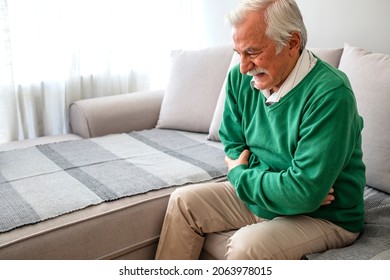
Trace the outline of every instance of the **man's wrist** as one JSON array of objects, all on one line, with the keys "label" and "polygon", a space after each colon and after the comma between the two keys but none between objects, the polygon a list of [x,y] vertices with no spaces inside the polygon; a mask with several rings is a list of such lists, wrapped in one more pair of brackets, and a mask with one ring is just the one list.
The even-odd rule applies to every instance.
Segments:
[{"label": "man's wrist", "polygon": [[227,175],[228,180],[232,183],[233,186],[236,186],[236,184],[241,176],[241,175],[244,171],[248,169],[248,166],[245,164],[240,164],[230,170]]}]

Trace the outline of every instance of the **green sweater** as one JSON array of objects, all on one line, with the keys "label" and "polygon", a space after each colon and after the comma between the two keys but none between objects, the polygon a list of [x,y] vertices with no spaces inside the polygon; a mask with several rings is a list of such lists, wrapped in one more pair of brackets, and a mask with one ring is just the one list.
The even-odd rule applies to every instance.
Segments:
[{"label": "green sweater", "polygon": [[[225,106],[219,134],[226,153],[230,158],[236,159],[246,147],[251,151],[249,166],[240,165],[229,171],[228,178],[236,190],[238,197],[245,202],[251,211],[257,216],[269,219],[279,216],[303,214],[309,216],[328,220],[352,232],[361,232],[364,227],[364,213],[363,194],[365,183],[365,166],[362,160],[361,133],[363,126],[363,119],[358,115],[356,103],[350,84],[345,74],[318,59],[317,63],[304,79],[277,103],[270,106],[265,105],[265,98],[259,90],[250,88],[251,76],[241,74],[238,65],[230,72],[227,85]],[[330,205],[320,206],[332,186],[334,190],[335,199]]]}]

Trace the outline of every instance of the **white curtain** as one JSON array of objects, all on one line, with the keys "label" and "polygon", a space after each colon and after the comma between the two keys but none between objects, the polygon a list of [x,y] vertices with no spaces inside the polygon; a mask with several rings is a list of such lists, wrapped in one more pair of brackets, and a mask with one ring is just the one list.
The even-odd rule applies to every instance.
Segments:
[{"label": "white curtain", "polygon": [[179,0],[0,0],[0,142],[67,133],[69,132],[68,115],[68,108],[71,102],[81,99],[117,94],[162,87],[166,81],[170,50],[187,47],[196,40],[191,34],[193,19],[193,11],[199,10],[201,1]]}]

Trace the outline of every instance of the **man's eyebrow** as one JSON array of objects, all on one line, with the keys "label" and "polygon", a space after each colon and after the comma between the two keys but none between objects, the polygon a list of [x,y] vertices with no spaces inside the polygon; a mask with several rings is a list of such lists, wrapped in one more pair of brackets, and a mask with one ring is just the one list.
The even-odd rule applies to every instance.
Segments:
[{"label": "man's eyebrow", "polygon": [[246,53],[257,53],[262,51],[262,49],[258,48],[248,48],[244,51],[246,51]]},{"label": "man's eyebrow", "polygon": [[[246,49],[245,48],[244,53],[249,54],[258,53],[262,51],[261,49],[258,49],[250,47]],[[233,48],[233,51],[239,53],[237,54],[241,54],[237,49]]]}]

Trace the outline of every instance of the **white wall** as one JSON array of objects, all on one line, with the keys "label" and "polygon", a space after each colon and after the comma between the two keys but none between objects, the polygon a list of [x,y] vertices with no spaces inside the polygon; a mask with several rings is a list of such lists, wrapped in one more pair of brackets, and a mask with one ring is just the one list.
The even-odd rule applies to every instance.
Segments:
[{"label": "white wall", "polygon": [[[308,31],[309,40],[308,47],[343,47],[344,43],[348,43],[374,51],[388,53],[390,54],[390,0],[296,0],[302,12]],[[231,29],[229,25],[225,23],[225,14],[235,7],[240,0],[194,0],[194,2],[202,1],[202,19],[203,23],[198,25],[199,30],[203,37],[197,42],[202,42],[197,46],[213,46],[218,45],[231,44]]]},{"label": "white wall", "polygon": [[235,8],[239,0],[192,0],[192,8],[193,18],[191,19],[192,23],[191,38],[187,39],[188,45],[192,48],[199,48],[232,44],[231,31],[231,26],[226,22],[225,17],[227,13]]},{"label": "white wall", "polygon": [[296,0],[302,12],[307,29],[309,38],[308,47],[341,47],[346,43],[379,52],[390,53],[390,0]]}]

